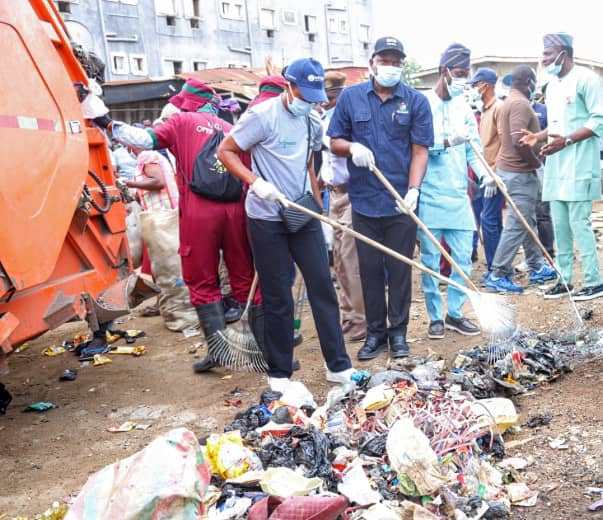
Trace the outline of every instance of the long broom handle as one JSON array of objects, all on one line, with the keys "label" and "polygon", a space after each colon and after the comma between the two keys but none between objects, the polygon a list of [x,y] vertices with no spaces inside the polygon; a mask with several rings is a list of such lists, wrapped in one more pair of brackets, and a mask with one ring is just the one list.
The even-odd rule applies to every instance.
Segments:
[{"label": "long broom handle", "polygon": [[492,169],[483,155],[473,142],[469,139],[467,141],[482,164],[486,169],[505,198],[511,207],[515,212],[518,218],[536,244],[540,249],[552,268],[556,270],[554,261],[536,234],[532,229],[522,214],[509,194],[502,180]]},{"label": "long broom handle", "polygon": [[245,315],[246,316],[250,307],[252,303],[258,286],[259,280],[258,272],[254,270],[254,275],[251,286],[249,292],[248,298],[242,315],[241,316]]},{"label": "long broom handle", "polygon": [[408,206],[401,195],[396,190],[389,181],[376,166],[373,166],[372,171],[394,198],[403,207],[406,212],[437,248],[444,257],[463,279],[469,288],[477,292],[478,290],[476,286],[446,250],[417,215]]},{"label": "long broom handle", "polygon": [[284,205],[295,209],[318,220],[322,221],[343,232],[348,234],[361,241],[391,256],[396,259],[425,273],[435,277],[444,282],[455,287],[465,293],[468,293],[468,289],[453,280],[442,275],[387,247],[361,234],[354,230],[344,226],[333,220],[327,217],[306,208],[286,199],[281,199],[280,202]]}]

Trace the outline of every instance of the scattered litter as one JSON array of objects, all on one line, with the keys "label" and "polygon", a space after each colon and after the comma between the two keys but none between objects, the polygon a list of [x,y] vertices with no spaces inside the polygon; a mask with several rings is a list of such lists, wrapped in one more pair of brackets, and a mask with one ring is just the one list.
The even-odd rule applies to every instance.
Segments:
[{"label": "scattered litter", "polygon": [[284,498],[295,496],[304,496],[320,487],[323,483],[322,479],[316,477],[310,478],[305,477],[288,468],[282,467],[277,468],[268,468],[259,484],[263,492],[269,495]]},{"label": "scattered litter", "polygon": [[60,346],[52,345],[42,350],[42,354],[49,357],[53,357],[64,353],[67,352],[66,348],[62,346]]},{"label": "scattered litter", "polygon": [[93,364],[94,366],[98,366],[112,363],[112,359],[107,356],[103,354],[95,354],[93,358]]},{"label": "scattered litter", "polygon": [[31,344],[30,342],[26,342],[16,347],[15,352],[18,353],[25,351]]},{"label": "scattered litter", "polygon": [[126,432],[134,430],[137,426],[137,423],[131,421],[127,421],[125,422],[120,424],[116,424],[109,427],[107,429],[108,432],[116,433],[119,432]]},{"label": "scattered litter", "polygon": [[223,405],[226,407],[233,407],[237,408],[241,406],[242,404],[242,400],[231,400],[225,399]]},{"label": "scattered litter", "polygon": [[61,381],[75,381],[77,377],[77,370],[75,369],[67,369],[63,371],[59,377],[60,382]]},{"label": "scattered litter", "polygon": [[519,482],[506,485],[506,489],[510,502],[514,505],[525,507],[531,507],[536,505],[538,493],[529,489],[526,483]]},{"label": "scattered litter", "polygon": [[570,447],[567,445],[567,441],[566,439],[562,437],[557,437],[559,438],[549,438],[549,447],[553,448],[554,449],[567,449]]},{"label": "scattered litter", "polygon": [[118,346],[112,349],[108,352],[111,354],[128,355],[132,355],[136,357],[143,355],[147,352],[146,347],[141,345],[142,346]]},{"label": "scattered litter", "polygon": [[223,376],[222,375],[221,380],[229,380],[233,378],[232,374],[227,374]]},{"label": "scattered litter", "polygon": [[250,470],[258,470],[262,469],[261,461],[255,453],[243,445],[241,435],[239,431],[233,431],[222,434],[211,434],[206,441],[205,452],[212,472],[217,474],[224,479],[236,477]]},{"label": "scattered litter", "polygon": [[184,329],[183,328],[182,333],[185,338],[189,338],[193,337],[198,336],[201,334],[200,329],[197,327],[188,327]]},{"label": "scattered litter", "polygon": [[48,402],[38,402],[29,405],[21,411],[26,412],[36,411],[39,412],[44,412],[51,409],[56,408],[56,405],[52,403]]},{"label": "scattered litter", "polygon": [[528,419],[527,426],[531,428],[534,428],[538,426],[548,425],[551,421],[553,416],[551,412],[547,412],[541,415],[535,416]]}]

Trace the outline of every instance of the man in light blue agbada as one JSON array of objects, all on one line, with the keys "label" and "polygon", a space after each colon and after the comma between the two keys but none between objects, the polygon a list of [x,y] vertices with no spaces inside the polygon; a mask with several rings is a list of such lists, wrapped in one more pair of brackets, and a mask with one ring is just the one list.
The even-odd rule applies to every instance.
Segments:
[{"label": "man in light blue agbada", "polygon": [[[603,133],[603,90],[599,77],[589,69],[575,65],[573,59],[573,38],[564,32],[544,35],[543,65],[551,75],[546,90],[546,101],[549,127],[538,133],[524,132],[523,143],[533,147],[542,142],[546,142],[541,151],[546,158],[543,188],[543,200],[550,201],[558,252],[557,264],[568,285],[572,282],[574,256],[573,244],[574,239],[579,250],[584,273],[584,288],[572,294],[575,300],[588,300],[603,296],[603,279],[600,272],[596,247],[596,241],[591,225],[592,201],[601,199],[601,177],[599,157],[599,138]],[[558,279],[558,284],[545,293],[545,298],[559,298],[568,294],[565,285]]]},{"label": "man in light blue agbada", "polygon": [[[481,181],[488,174],[466,139],[470,139],[481,151],[481,144],[474,115],[463,95],[470,65],[470,50],[457,42],[448,47],[441,57],[439,71],[440,75],[436,86],[426,94],[433,114],[434,146],[429,151],[427,171],[422,184],[419,208],[419,216],[438,240],[444,237],[451,250],[452,257],[466,274],[470,275],[474,223],[470,202],[467,194],[469,164]],[[444,338],[444,328],[450,329],[465,335],[478,335],[480,331],[478,327],[462,315],[462,307],[466,299],[465,293],[450,285],[447,290],[447,315],[443,321],[442,296],[438,290],[439,280],[423,273],[422,279],[427,308],[430,319],[428,335],[432,340]],[[422,264],[439,273],[440,252],[423,232],[419,232]],[[451,278],[460,284],[466,285],[460,275],[453,270]]]}]

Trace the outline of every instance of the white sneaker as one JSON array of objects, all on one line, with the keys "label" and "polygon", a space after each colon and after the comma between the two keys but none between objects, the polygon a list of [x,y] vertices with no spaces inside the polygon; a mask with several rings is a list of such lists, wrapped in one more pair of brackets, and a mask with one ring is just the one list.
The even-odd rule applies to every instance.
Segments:
[{"label": "white sneaker", "polygon": [[283,378],[269,377],[268,382],[271,390],[283,393],[289,388],[291,382],[289,378]]},{"label": "white sneaker", "polygon": [[357,370],[353,368],[349,368],[349,369],[337,372],[333,372],[327,369],[326,376],[327,381],[335,383],[339,383],[344,384],[351,382],[351,375]]},{"label": "white sneaker", "polygon": [[530,267],[528,265],[526,261],[523,261],[514,267],[515,271],[520,272],[526,272],[530,271]]}]

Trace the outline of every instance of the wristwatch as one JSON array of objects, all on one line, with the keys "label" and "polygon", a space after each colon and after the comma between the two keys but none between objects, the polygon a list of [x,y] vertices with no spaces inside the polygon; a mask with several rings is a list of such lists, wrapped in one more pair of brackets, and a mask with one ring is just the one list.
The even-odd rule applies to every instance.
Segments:
[{"label": "wristwatch", "polygon": [[574,144],[574,142],[571,137],[567,136],[565,139],[565,147],[566,147],[570,146]]}]

